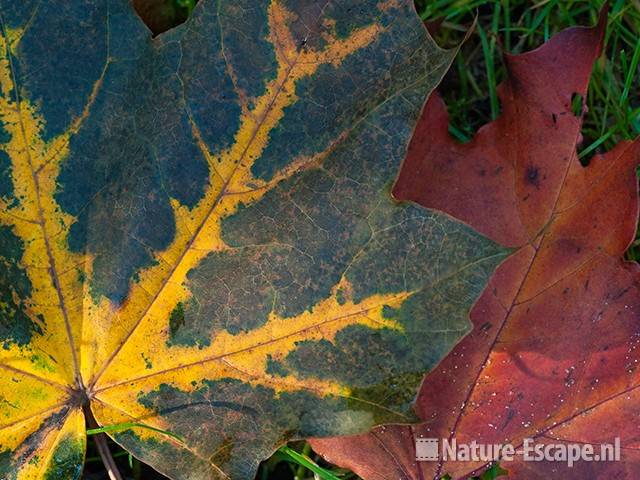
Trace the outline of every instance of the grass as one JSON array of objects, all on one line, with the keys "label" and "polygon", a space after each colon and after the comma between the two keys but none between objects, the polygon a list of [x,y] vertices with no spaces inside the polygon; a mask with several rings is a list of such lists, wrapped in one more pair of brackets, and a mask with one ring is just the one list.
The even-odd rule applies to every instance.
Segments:
[{"label": "grass", "polygon": [[[463,46],[441,88],[451,116],[450,132],[462,142],[468,141],[480,126],[496,118],[501,113],[496,88],[506,75],[502,52],[518,53],[537,47],[557,32],[569,26],[594,24],[602,4],[599,0],[580,1],[546,0],[535,2],[520,0],[417,0],[417,9],[423,20],[444,19],[434,35],[441,45],[450,46],[459,44],[477,14],[477,28]],[[604,55],[596,62],[586,102],[587,109],[583,130],[584,141],[579,147],[579,155],[585,164],[594,153],[611,149],[619,141],[635,138],[640,132],[640,89],[638,84],[640,56],[640,1],[611,0]],[[298,480],[316,478],[323,480],[356,480],[356,475],[327,464],[310,450],[309,445],[303,442],[294,442],[280,450],[260,467],[256,480]],[[122,472],[127,478],[151,480],[163,478],[112,443],[112,450]],[[85,479],[106,479],[98,455],[90,441]],[[165,0],[173,3],[171,12],[175,12],[174,23],[182,23],[195,4],[195,0]],[[640,236],[625,255],[631,260],[640,260]],[[503,475],[503,471],[495,464],[480,479],[489,480]]]}]

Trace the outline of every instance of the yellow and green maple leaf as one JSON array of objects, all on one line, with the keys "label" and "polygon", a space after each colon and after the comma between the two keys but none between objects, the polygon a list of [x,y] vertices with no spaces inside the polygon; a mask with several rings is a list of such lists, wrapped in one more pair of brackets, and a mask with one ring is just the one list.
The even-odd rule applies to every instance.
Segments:
[{"label": "yellow and green maple leaf", "polygon": [[412,421],[411,402],[423,373],[434,365],[468,329],[467,312],[505,251],[445,215],[391,200],[389,192],[423,102],[449,66],[454,52],[440,50],[430,39],[408,0],[354,1],[271,0],[202,1],[186,24],[153,39],[126,0],[0,1],[0,414],[0,477],[5,478],[79,478],[84,457],[86,415],[93,415],[101,426],[133,421],[177,434],[182,440],[142,427],[111,434],[126,450],[173,478],[253,478],[257,464],[290,438],[358,433],[380,423]]}]

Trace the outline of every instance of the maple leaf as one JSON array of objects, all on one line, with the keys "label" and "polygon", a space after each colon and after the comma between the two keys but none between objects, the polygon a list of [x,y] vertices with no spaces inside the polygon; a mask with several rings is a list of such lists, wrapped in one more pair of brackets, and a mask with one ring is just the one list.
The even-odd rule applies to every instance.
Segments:
[{"label": "maple leaf", "polygon": [[635,235],[638,215],[636,167],[640,153],[640,142],[624,142],[605,155],[596,155],[585,168],[576,157],[582,119],[571,111],[576,93],[585,98],[592,66],[601,51],[606,22],[604,11],[596,28],[573,28],[560,33],[537,50],[505,58],[509,76],[499,90],[503,110],[500,118],[480,129],[471,143],[459,144],[447,134],[448,117],[442,100],[432,95],[420,120],[393,194],[450,213],[502,244],[518,250],[500,266],[470,314],[475,328],[425,379],[415,406],[422,425],[381,427],[362,437],[313,441],[313,447],[331,461],[351,468],[366,480],[381,479],[467,478],[487,467],[482,462],[456,461],[416,462],[414,439],[420,437],[454,440],[459,444],[512,444],[519,448],[527,437],[539,442],[613,443],[616,436],[622,440],[621,462],[579,462],[571,468],[560,462],[505,462],[501,465],[519,479],[560,478],[639,478],[638,448],[640,308],[640,272],[637,264],[623,261],[622,256]]},{"label": "maple leaf", "polygon": [[[439,49],[426,33],[409,0],[328,2],[283,0],[201,1],[188,22],[154,39],[126,0],[43,2],[0,1],[0,53],[0,313],[0,478],[78,478],[83,467],[86,421],[109,427],[110,435],[132,454],[175,479],[252,478],[259,462],[290,438],[366,432],[373,424],[414,419],[410,406],[423,372],[435,364],[469,328],[468,310],[507,251],[451,217],[391,199],[389,192],[424,100],[449,66],[455,52]],[[116,426],[133,423],[146,425],[117,432]]]}]

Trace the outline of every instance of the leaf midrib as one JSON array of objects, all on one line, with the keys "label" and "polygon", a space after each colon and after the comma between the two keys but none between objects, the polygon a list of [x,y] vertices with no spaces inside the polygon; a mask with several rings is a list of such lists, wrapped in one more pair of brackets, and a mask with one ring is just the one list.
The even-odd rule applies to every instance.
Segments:
[{"label": "leaf midrib", "polygon": [[7,57],[13,85],[15,103],[20,125],[20,131],[23,138],[25,149],[25,154],[27,158],[35,190],[35,197],[38,213],[38,220],[37,222],[40,227],[45,245],[47,257],[49,264],[48,272],[54,288],[57,294],[59,302],[59,307],[63,316],[67,338],[71,352],[74,372],[74,377],[77,387],[81,389],[85,387],[84,386],[81,376],[75,342],[65,302],[64,295],[60,286],[56,262],[51,248],[49,236],[46,226],[46,220],[44,216],[40,192],[40,185],[38,176],[34,166],[32,157],[30,152],[28,139],[24,123],[19,92],[19,86],[17,81],[11,48],[11,43],[6,31],[4,19],[0,11],[0,27],[1,33],[5,40]]}]

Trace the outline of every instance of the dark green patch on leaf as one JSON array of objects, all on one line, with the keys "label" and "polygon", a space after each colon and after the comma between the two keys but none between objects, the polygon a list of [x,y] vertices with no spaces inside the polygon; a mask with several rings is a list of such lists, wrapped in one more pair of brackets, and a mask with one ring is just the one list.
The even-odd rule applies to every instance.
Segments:
[{"label": "dark green patch on leaf", "polygon": [[177,334],[179,329],[183,326],[185,322],[184,315],[184,310],[182,302],[179,302],[173,310],[170,315],[169,320],[170,329],[170,333],[172,340],[174,339]]},{"label": "dark green patch on leaf", "polygon": [[60,479],[70,480],[79,479],[82,472],[84,461],[85,449],[83,443],[76,438],[70,436],[61,440],[54,451],[46,472],[44,476],[44,480],[62,480]]},{"label": "dark green patch on leaf", "polygon": [[27,299],[31,296],[32,285],[25,271],[20,264],[23,252],[22,241],[12,232],[11,228],[0,225],[0,283],[0,340],[6,348],[11,343],[22,345],[27,345],[34,333],[42,334],[42,328],[28,315],[26,306],[23,299]]}]

